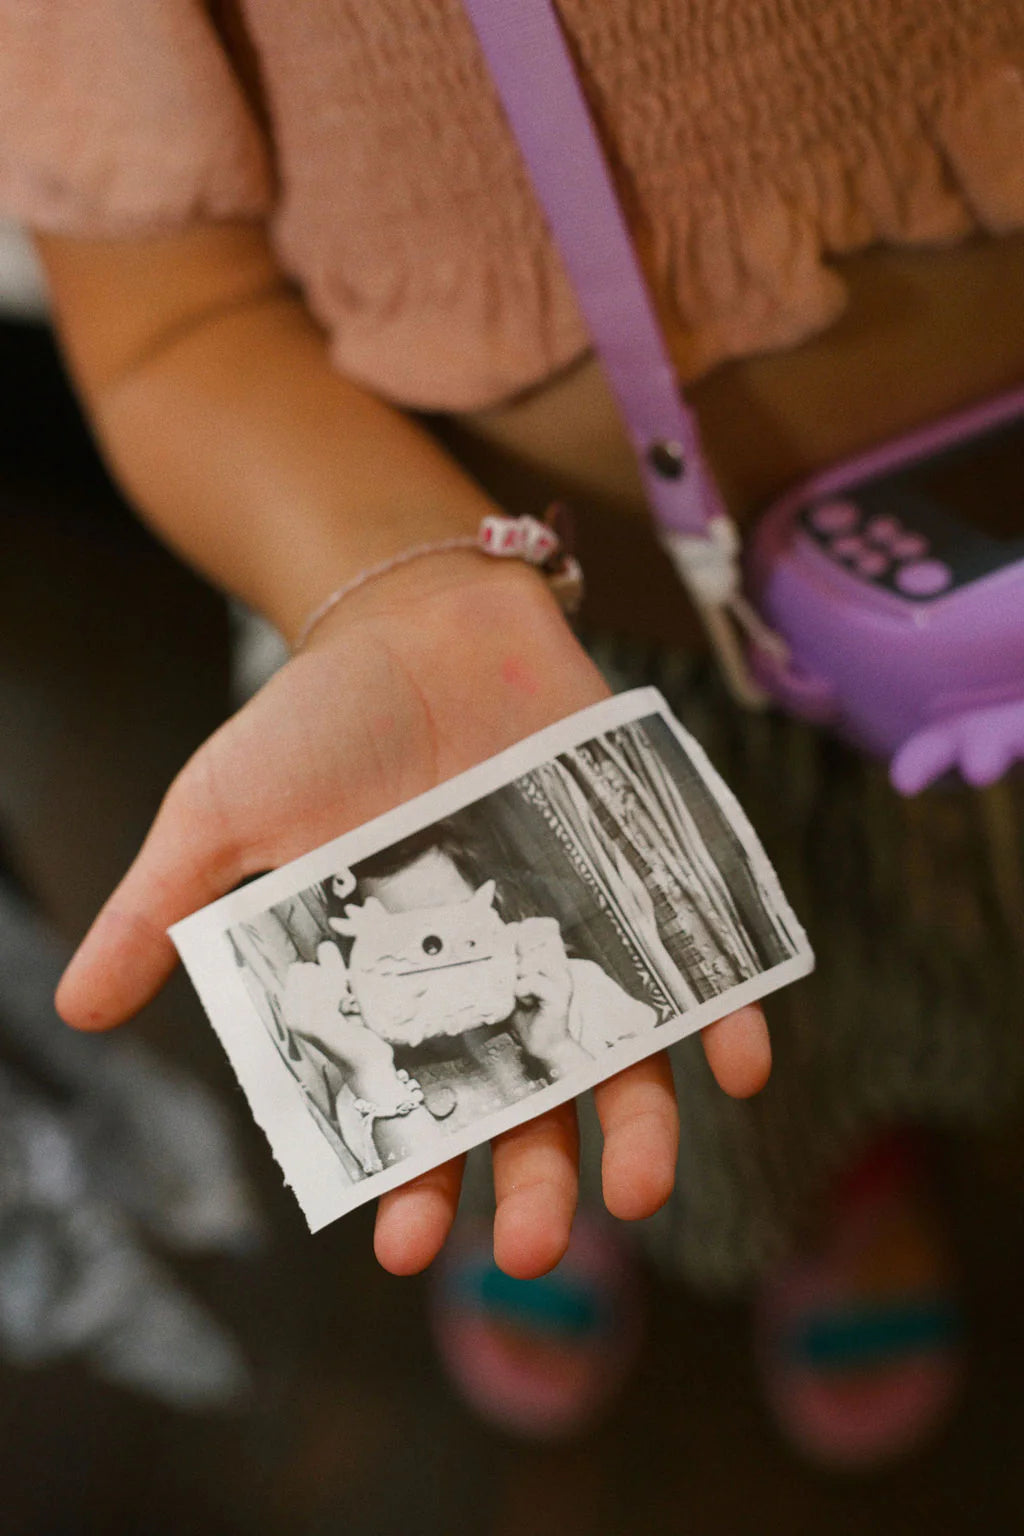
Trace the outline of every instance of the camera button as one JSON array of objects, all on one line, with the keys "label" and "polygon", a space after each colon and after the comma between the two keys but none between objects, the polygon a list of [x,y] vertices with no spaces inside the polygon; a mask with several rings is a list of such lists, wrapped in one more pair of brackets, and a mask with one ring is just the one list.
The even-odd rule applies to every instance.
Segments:
[{"label": "camera button", "polygon": [[902,567],[895,576],[895,581],[898,588],[908,596],[921,597],[935,596],[949,587],[953,580],[953,572],[945,562],[935,559],[914,561]]},{"label": "camera button", "polygon": [[817,532],[827,536],[848,533],[858,526],[860,519],[860,509],[850,501],[835,500],[822,503],[811,513],[810,521]]}]

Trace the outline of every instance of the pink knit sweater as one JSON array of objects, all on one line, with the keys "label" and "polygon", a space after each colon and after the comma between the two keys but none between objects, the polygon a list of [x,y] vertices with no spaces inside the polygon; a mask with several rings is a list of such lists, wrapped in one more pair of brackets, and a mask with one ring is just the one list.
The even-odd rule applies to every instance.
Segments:
[{"label": "pink knit sweater", "polygon": [[[580,320],[458,0],[237,0],[260,69],[266,121],[253,107],[202,0],[0,0],[0,209],[43,229],[104,236],[156,231],[207,218],[268,218],[281,259],[326,329],[338,369],[399,402],[434,409],[471,409],[504,399],[550,376],[587,346]],[[844,287],[827,258],[879,241],[926,244],[1024,225],[1024,0],[558,0],[633,216],[638,241],[689,378],[724,358],[789,345],[832,322],[844,304]]]}]

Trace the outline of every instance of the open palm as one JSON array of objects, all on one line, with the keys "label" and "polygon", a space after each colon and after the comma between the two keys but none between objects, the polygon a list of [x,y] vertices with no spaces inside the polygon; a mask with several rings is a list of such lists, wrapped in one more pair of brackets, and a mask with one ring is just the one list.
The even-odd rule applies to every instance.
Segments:
[{"label": "open palm", "polygon": [[[170,788],[142,850],[90,930],[61,985],[57,1003],[65,1019],[80,1028],[103,1029],[131,1017],[161,987],[176,961],[166,928],[255,872],[279,866],[606,695],[607,689],[533,572],[489,565],[469,554],[394,575],[353,596],[317,632],[312,642],[196,753]],[[536,1277],[557,1262],[566,1246],[576,1201],[578,1148],[575,1107],[570,1103],[506,1133],[493,1143],[496,1259],[511,1275]],[[648,1216],[666,1200],[674,1179],[678,1126],[670,1067],[663,1053],[628,1069],[594,1091],[604,1135],[603,1186],[608,1209],[624,1219]],[[413,1273],[429,1263],[445,1241],[455,1213],[463,1170],[458,1158],[381,1197],[374,1245],[381,1264],[394,1273]],[[742,1096],[756,1091],[769,1075],[770,1051],[761,1009],[750,1006],[704,1030],[711,1069],[726,1092]]]}]

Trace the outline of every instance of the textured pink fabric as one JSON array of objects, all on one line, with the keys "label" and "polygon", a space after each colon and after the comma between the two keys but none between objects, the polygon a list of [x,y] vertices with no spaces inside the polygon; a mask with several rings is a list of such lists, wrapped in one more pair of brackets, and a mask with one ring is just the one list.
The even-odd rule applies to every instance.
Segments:
[{"label": "textured pink fabric", "polygon": [[[458,0],[238,0],[263,72],[274,143],[265,143],[199,0],[0,0],[0,202],[6,211],[44,228],[104,235],[171,227],[199,217],[270,216],[281,257],[327,329],[338,368],[388,396],[426,408],[471,409],[509,397],[568,363],[586,347],[582,326]],[[1024,0],[602,0],[559,1],[686,378],[724,358],[789,345],[829,324],[844,307],[844,286],[826,258],[877,242],[937,244],[1024,225]]]},{"label": "textured pink fabric", "polygon": [[270,207],[265,148],[247,110],[229,61],[223,55],[202,6],[187,0],[0,0],[0,198],[5,212],[47,230],[101,236],[126,234],[179,225],[193,218],[261,214]]}]

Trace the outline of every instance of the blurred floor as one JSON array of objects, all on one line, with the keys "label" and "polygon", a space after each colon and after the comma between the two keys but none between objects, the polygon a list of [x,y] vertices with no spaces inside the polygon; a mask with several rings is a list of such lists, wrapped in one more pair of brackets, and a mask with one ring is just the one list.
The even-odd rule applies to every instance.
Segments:
[{"label": "blurred floor", "polygon": [[[482,1429],[451,1397],[433,1360],[423,1318],[424,1282],[394,1280],[377,1271],[370,1252],[371,1215],[361,1211],[316,1238],[308,1238],[188,986],[179,977],[134,1028],[198,1072],[230,1101],[275,1233],[268,1254],[252,1262],[198,1261],[175,1266],[243,1340],[258,1371],[257,1401],[251,1413],[222,1421],[185,1418],[97,1384],[71,1365],[28,1373],[0,1364],[0,1529],[4,1536],[152,1536],[246,1532],[254,1536],[604,1536],[666,1532],[712,1536],[929,1535],[1018,1531],[1024,1521],[1024,1335],[1019,1304],[1024,1263],[1024,1136],[947,1148],[944,1187],[965,1269],[972,1330],[970,1379],[962,1409],[938,1442],[897,1470],[866,1480],[833,1479],[803,1468],[775,1438],[760,1407],[743,1306],[709,1303],[663,1281],[654,1282],[651,1337],[639,1371],[613,1418],[593,1436],[566,1450],[518,1445]],[[13,505],[0,518],[0,827],[23,877],[67,936],[77,937],[130,858],[171,775],[226,708],[226,632],[221,605],[145,539],[110,521],[77,523],[54,510],[19,514]]]}]

